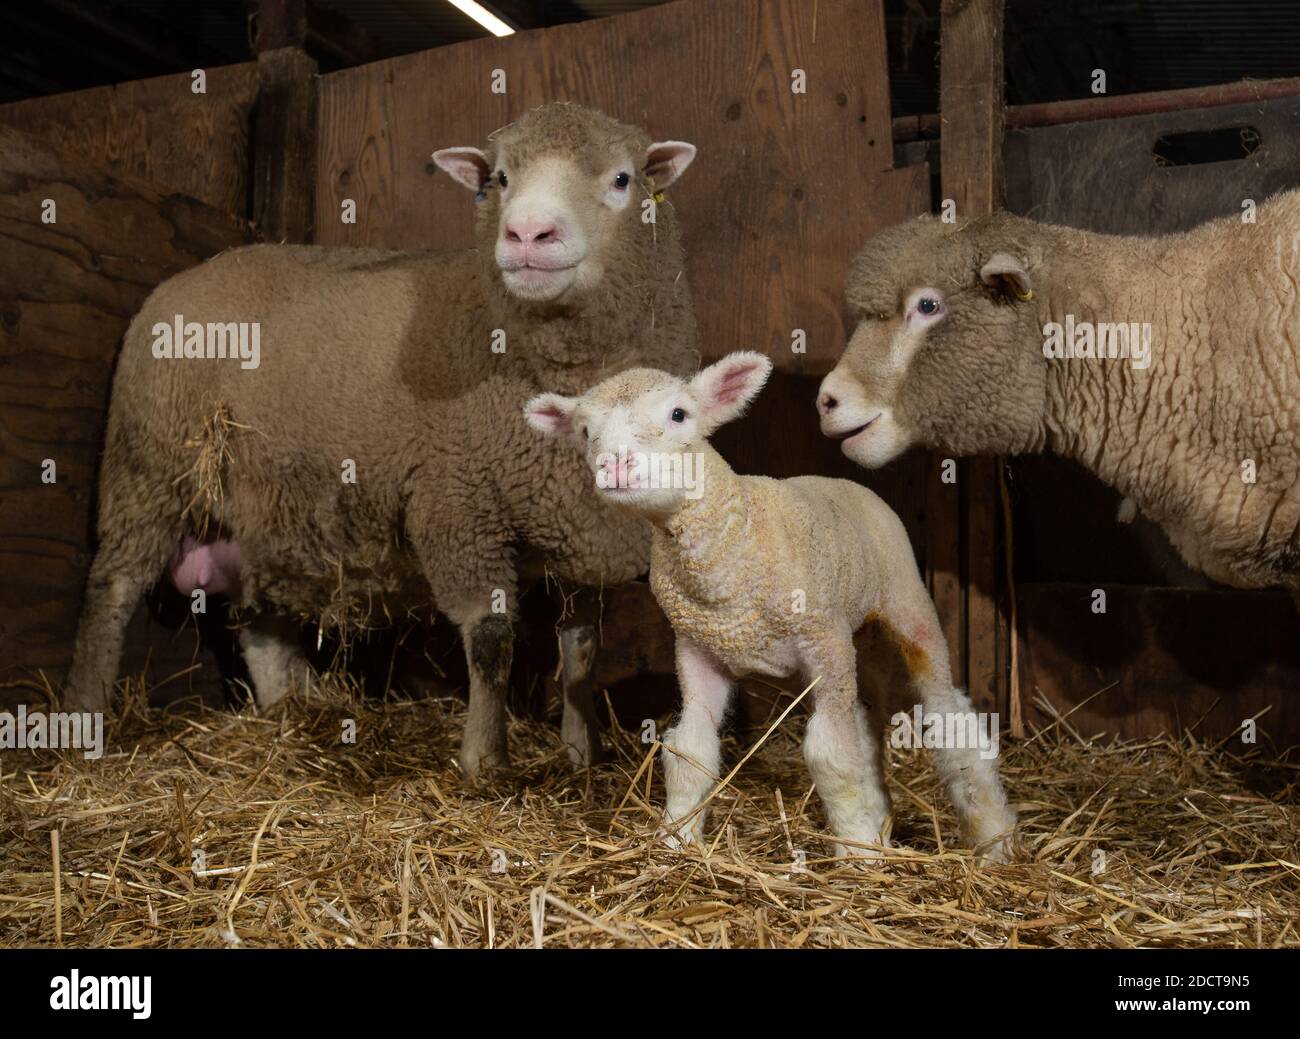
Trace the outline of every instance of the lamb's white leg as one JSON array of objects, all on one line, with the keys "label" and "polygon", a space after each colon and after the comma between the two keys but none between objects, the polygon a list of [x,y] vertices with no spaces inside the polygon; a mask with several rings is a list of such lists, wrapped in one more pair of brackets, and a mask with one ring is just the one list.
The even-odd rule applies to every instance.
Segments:
[{"label": "lamb's white leg", "polygon": [[258,614],[240,629],[240,644],[253,686],[256,703],[261,708],[270,707],[284,698],[296,682],[304,692],[309,688],[311,670],[298,642],[298,625],[289,618],[267,614]]},{"label": "lamb's white leg", "polygon": [[[975,847],[981,862],[1004,862],[1012,857],[1016,816],[1008,805],[997,767],[996,749],[1000,744],[978,747],[965,737],[963,746],[942,746],[933,750],[935,764],[958,816],[964,839]],[[969,696],[953,685],[947,648],[934,606],[918,579],[916,591],[906,597],[906,605],[890,606],[884,618],[885,635],[898,647],[909,676],[914,702],[920,702],[926,713],[933,712],[960,725],[968,738],[976,717]],[[977,729],[992,736],[990,719]]]},{"label": "lamb's white leg", "polygon": [[851,632],[842,631],[825,635],[825,640],[809,650],[807,680],[819,679],[812,693],[815,707],[806,727],[804,747],[805,761],[822,800],[832,832],[856,845],[835,844],[835,853],[840,856],[880,857],[879,851],[856,844],[884,845],[890,804],[881,766],[879,747],[870,730],[865,709],[857,697],[854,651]]},{"label": "lamb's white leg", "polygon": [[664,734],[662,755],[666,787],[665,836],[671,846],[702,839],[706,812],[696,810],[718,779],[721,759],[719,731],[735,684],[712,657],[689,640],[677,638],[675,650],[678,680],[682,691],[683,705],[677,723]]},{"label": "lamb's white leg", "polygon": [[587,766],[599,759],[601,747],[595,716],[593,671],[596,649],[596,629],[593,625],[582,624],[564,628],[560,634],[562,664],[560,681],[563,697],[563,709],[561,735],[571,761],[574,765]]}]

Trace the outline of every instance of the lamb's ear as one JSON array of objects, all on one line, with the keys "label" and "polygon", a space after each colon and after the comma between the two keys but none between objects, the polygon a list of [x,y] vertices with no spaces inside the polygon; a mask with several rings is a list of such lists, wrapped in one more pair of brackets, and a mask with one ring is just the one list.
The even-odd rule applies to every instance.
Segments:
[{"label": "lamb's ear", "polygon": [[534,397],[524,406],[524,416],[529,425],[549,437],[573,437],[576,432],[573,425],[573,416],[578,404],[578,399],[567,397],[554,393],[545,393]]},{"label": "lamb's ear", "polygon": [[455,180],[476,193],[481,190],[492,172],[492,166],[486,154],[477,148],[467,147],[453,147],[439,150],[433,153],[432,157],[435,164]]},{"label": "lamb's ear", "polygon": [[1019,300],[1024,301],[1032,299],[1032,284],[1022,261],[1005,252],[997,252],[990,257],[980,270],[981,279],[984,284],[1005,289]]},{"label": "lamb's ear", "polygon": [[699,424],[705,435],[739,416],[763,387],[772,369],[772,362],[764,355],[749,350],[730,354],[696,374],[690,385],[700,410]]},{"label": "lamb's ear", "polygon": [[664,141],[651,144],[647,150],[645,159],[644,172],[652,181],[656,191],[662,191],[680,177],[695,158],[697,148],[690,143],[679,141]]}]

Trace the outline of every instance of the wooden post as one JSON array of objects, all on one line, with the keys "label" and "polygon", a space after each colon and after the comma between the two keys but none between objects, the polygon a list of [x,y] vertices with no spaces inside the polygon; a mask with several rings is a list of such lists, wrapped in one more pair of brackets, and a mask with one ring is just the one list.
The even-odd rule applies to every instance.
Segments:
[{"label": "wooden post", "polygon": [[253,204],[253,221],[267,241],[305,243],[312,239],[316,172],[317,64],[303,49],[307,31],[306,0],[262,0],[259,6],[257,28],[258,96],[255,110]]},{"label": "wooden post", "polygon": [[[973,458],[962,463],[956,495],[951,488],[938,484],[936,510],[929,527],[933,538],[945,539],[934,560],[945,568],[932,574],[933,589],[947,632],[953,625],[953,598],[964,600],[960,657],[965,666],[953,668],[965,682],[977,709],[1007,711],[1009,632],[999,609],[1003,558],[998,541],[1000,504],[1000,458]],[[942,122],[942,191],[945,199],[953,199],[959,219],[991,214],[1000,204],[1003,127],[1003,30],[1004,0],[944,0],[942,10],[940,115]],[[960,545],[947,547],[953,530],[960,530]],[[960,576],[948,569],[960,555]]]}]

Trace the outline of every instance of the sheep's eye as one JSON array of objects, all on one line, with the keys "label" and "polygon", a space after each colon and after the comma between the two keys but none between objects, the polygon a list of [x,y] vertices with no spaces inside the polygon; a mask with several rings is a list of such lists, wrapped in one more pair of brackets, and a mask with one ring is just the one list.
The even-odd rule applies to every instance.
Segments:
[{"label": "sheep's eye", "polygon": [[686,419],[687,415],[683,409],[679,408],[675,408],[671,414],[671,420],[676,423],[681,423]]},{"label": "sheep's eye", "polygon": [[617,190],[625,190],[628,186],[630,182],[630,175],[626,172],[619,172],[614,179],[614,185]]},{"label": "sheep's eye", "polygon": [[930,297],[923,297],[917,304],[918,310],[923,314],[928,316],[937,313],[940,308],[940,303],[936,300]]},{"label": "sheep's eye", "polygon": [[502,190],[506,188],[508,184],[506,172],[498,170],[497,175],[498,182]]}]

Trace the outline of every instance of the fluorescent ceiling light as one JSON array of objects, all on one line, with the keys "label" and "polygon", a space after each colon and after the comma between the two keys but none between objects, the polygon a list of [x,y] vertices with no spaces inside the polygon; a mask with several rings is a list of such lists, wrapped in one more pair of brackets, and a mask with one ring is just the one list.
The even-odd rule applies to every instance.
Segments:
[{"label": "fluorescent ceiling light", "polygon": [[447,0],[451,4],[497,37],[503,37],[514,33],[515,29],[500,18],[490,12],[475,0]]}]

